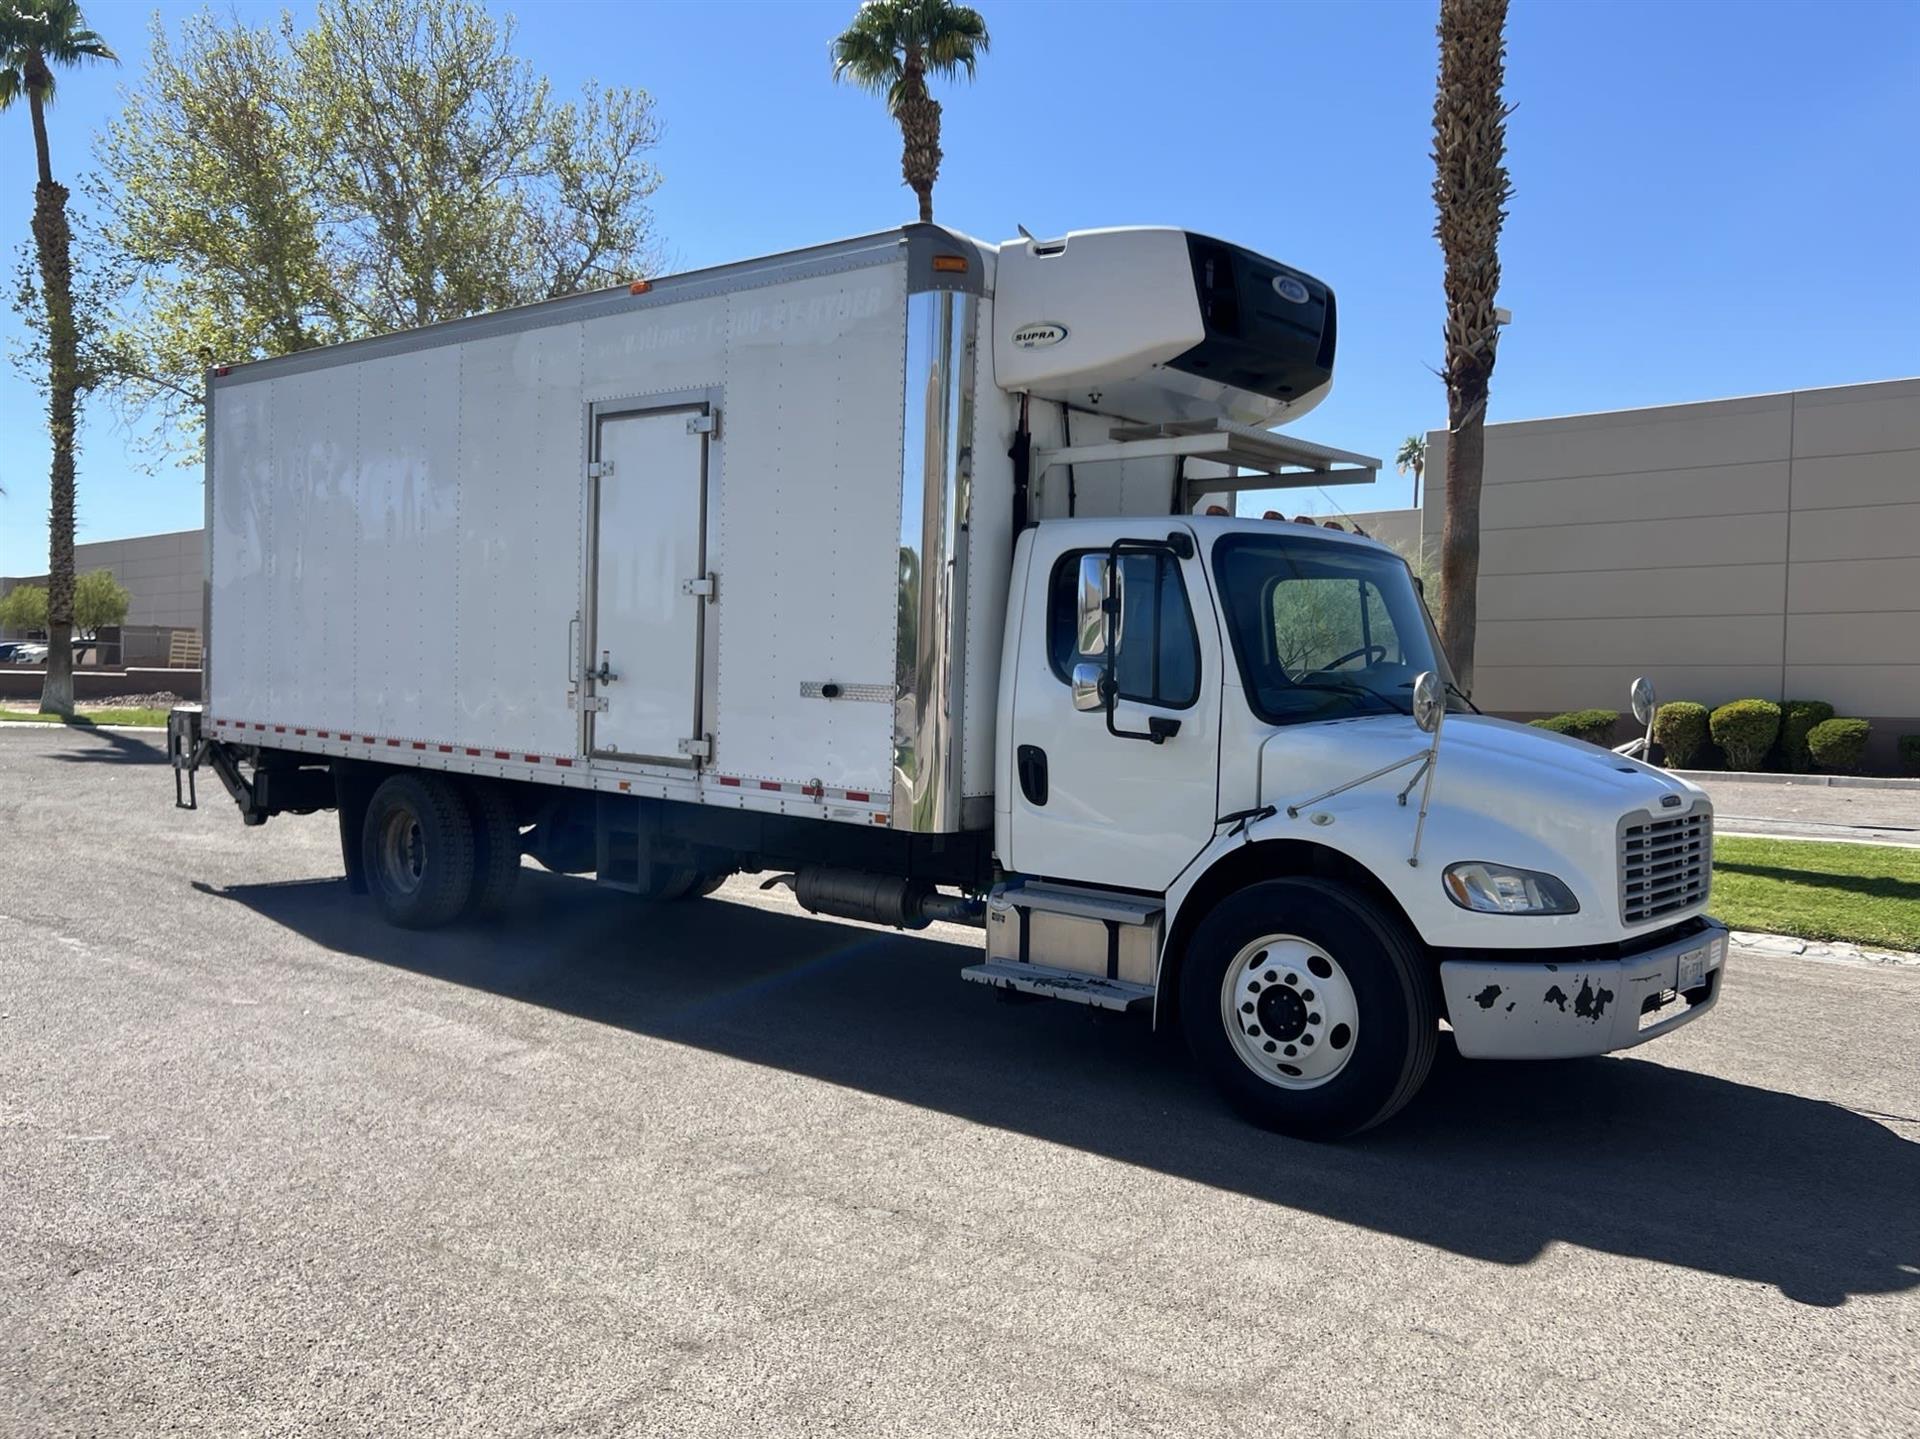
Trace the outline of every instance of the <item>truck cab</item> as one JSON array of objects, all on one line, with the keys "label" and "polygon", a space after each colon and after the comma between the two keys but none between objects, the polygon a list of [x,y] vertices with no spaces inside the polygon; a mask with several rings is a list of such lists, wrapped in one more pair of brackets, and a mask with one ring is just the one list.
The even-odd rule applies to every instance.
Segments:
[{"label": "truck cab", "polygon": [[970,974],[985,982],[1123,1006],[1146,1003],[1184,1028],[1197,1057],[1240,1108],[1261,1122],[1306,1135],[1350,1132],[1393,1112],[1425,1077],[1444,1018],[1466,1058],[1573,1058],[1640,1044],[1701,1015],[1717,1001],[1726,934],[1703,916],[1711,863],[1711,807],[1699,788],[1629,757],[1541,730],[1477,714],[1455,685],[1408,563],[1383,543],[1308,522],[1181,516],[1154,523],[1109,518],[1043,521],[1020,537],[1000,693],[996,851],[1021,877],[997,889],[988,908],[990,960]]}]

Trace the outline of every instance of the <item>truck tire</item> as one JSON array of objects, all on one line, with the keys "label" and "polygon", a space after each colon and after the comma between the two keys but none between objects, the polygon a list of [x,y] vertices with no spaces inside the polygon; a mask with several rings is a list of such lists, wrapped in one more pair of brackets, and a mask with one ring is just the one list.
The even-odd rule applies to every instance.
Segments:
[{"label": "truck tire", "polygon": [[442,775],[421,773],[393,775],[379,785],[369,803],[363,831],[363,853],[369,888],[388,922],[407,929],[426,929],[442,925],[459,915],[473,893],[475,876],[475,835],[466,804],[456,786]]},{"label": "truck tire", "polygon": [[1335,1140],[1382,1122],[1413,1098],[1429,1072],[1438,1044],[1438,1014],[1432,978],[1417,945],[1397,918],[1360,892],[1336,883],[1308,877],[1288,877],[1255,884],[1222,900],[1199,924],[1187,949],[1179,980],[1182,1025],[1194,1057],[1240,1113],[1260,1126],[1303,1139]]},{"label": "truck tire", "polygon": [[485,917],[500,914],[510,901],[521,870],[521,840],[518,816],[510,796],[501,787],[483,780],[470,780],[462,786],[475,843],[474,882],[463,915]]}]

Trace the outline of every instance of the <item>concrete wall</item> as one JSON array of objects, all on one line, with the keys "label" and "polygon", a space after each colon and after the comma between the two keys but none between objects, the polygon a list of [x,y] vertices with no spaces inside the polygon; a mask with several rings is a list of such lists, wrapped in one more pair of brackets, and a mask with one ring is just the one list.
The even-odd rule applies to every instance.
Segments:
[{"label": "concrete wall", "polygon": [[[75,697],[83,703],[121,697],[170,693],[184,700],[200,700],[201,672],[197,670],[134,667],[125,669],[111,668],[75,670]],[[38,703],[42,693],[45,673],[43,669],[0,666],[0,700],[12,705],[31,708]]]},{"label": "concrete wall", "polygon": [[[1826,699],[1842,713],[1874,720],[1877,751],[1886,752],[1897,733],[1920,731],[1920,379],[1495,425],[1487,433],[1475,696],[1486,708],[1535,715],[1594,705],[1624,710],[1627,685],[1636,673],[1650,673],[1663,696],[1717,703],[1743,696]],[[1435,541],[1443,522],[1446,433],[1430,434],[1423,533]]]}]

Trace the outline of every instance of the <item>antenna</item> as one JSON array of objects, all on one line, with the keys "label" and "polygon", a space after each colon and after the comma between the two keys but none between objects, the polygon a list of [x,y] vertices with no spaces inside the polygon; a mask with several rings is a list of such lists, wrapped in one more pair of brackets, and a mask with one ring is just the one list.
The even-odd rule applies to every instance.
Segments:
[{"label": "antenna", "polygon": [[1031,242],[1035,242],[1035,236],[1022,224],[1016,223],[1016,229],[1021,237]]}]

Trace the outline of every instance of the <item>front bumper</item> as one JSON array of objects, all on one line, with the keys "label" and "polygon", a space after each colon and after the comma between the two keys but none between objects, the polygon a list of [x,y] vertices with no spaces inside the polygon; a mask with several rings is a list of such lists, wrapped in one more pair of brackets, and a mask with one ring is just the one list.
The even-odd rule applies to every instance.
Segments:
[{"label": "front bumper", "polygon": [[[1593,961],[1502,961],[1497,959],[1445,960],[1439,965],[1448,1018],[1461,1054],[1469,1058],[1548,1059],[1597,1055],[1647,1042],[1701,1016],[1718,1002],[1728,945],[1726,926],[1707,920],[1687,935],[1623,957]],[[1704,958],[1703,972],[1680,991],[1683,957],[1691,964]]]}]

